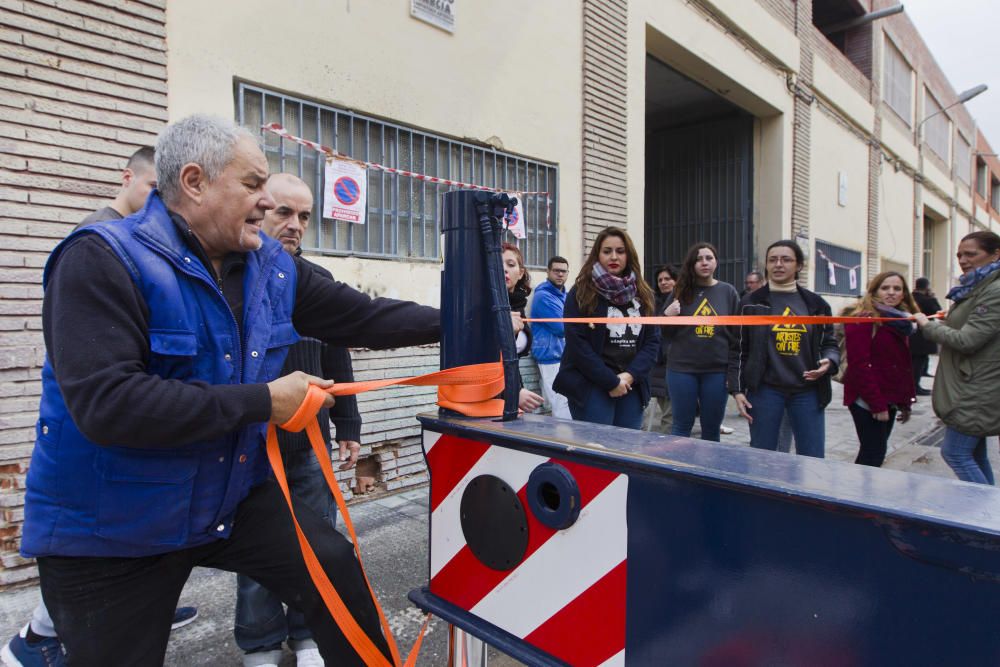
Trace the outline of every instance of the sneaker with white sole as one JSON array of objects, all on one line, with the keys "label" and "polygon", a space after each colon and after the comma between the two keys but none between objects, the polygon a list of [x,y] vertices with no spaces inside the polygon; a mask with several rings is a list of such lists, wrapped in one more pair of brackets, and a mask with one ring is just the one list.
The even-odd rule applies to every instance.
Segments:
[{"label": "sneaker with white sole", "polygon": [[726,435],[732,434],[734,433],[734,429],[730,427],[721,424],[720,429],[720,433]]},{"label": "sneaker with white sole", "polygon": [[324,667],[325,663],[317,648],[306,648],[295,651],[296,661],[297,667]]},{"label": "sneaker with white sole", "polygon": [[7,667],[62,667],[66,664],[61,643],[57,637],[47,637],[40,641],[30,645],[26,638],[29,625],[25,625],[20,632],[7,643],[0,651],[0,661]]},{"label": "sneaker with white sole", "polygon": [[172,631],[189,624],[198,618],[198,610],[194,607],[185,606],[185,607],[176,607],[171,627],[171,631]]},{"label": "sneaker with white sole", "polygon": [[244,654],[243,659],[243,663],[244,667],[278,667],[282,656],[282,652],[280,648],[275,650],[269,650],[253,652]]}]

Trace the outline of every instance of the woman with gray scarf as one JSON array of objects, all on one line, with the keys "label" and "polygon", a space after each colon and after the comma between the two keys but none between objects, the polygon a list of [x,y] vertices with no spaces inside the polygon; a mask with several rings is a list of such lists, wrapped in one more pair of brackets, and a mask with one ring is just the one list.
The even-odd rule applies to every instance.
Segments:
[{"label": "woman with gray scarf", "polygon": [[[641,427],[643,410],[651,397],[648,376],[656,360],[660,342],[658,327],[635,324],[567,324],[565,326],[566,344],[559,371],[553,385],[554,390],[566,396],[573,419],[636,429]],[[564,312],[566,318],[593,317],[627,317],[652,315],[654,303],[652,291],[642,278],[640,261],[632,241],[623,229],[609,227],[600,232],[583,267],[567,297]]]},{"label": "woman with gray scarf", "polygon": [[1000,434],[1000,412],[996,408],[996,397],[1000,384],[1000,236],[993,232],[979,231],[965,235],[958,247],[958,262],[964,273],[958,286],[951,289],[946,297],[954,303],[945,320],[931,320],[920,312],[915,317],[925,337],[941,346],[932,397],[933,410],[947,426],[942,447],[942,456],[960,480],[993,485],[994,477],[986,450],[986,437]]}]

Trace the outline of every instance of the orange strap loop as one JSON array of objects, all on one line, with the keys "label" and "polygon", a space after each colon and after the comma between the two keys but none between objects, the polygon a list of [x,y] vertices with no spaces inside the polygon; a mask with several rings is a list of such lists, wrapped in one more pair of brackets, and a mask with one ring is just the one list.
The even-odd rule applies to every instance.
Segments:
[{"label": "orange strap loop", "polygon": [[[495,398],[504,389],[504,376],[501,362],[492,362],[453,368],[413,377],[363,381],[348,383],[339,383],[325,390],[335,396],[352,395],[394,385],[425,386],[438,386],[438,405],[468,416],[479,417],[498,416],[502,414],[503,401]],[[289,422],[296,419],[298,413]]]}]

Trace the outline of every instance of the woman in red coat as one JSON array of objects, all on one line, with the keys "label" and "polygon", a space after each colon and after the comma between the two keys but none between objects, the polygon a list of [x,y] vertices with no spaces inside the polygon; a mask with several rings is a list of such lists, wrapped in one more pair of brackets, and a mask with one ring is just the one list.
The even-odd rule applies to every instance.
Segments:
[{"label": "woman in red coat", "polygon": [[915,325],[908,317],[919,310],[902,275],[892,270],[874,276],[853,315],[860,318],[891,317],[899,320],[883,323],[862,321],[845,325],[847,368],[844,378],[844,404],[848,406],[853,418],[860,443],[860,450],[854,463],[880,467],[885,459],[888,440],[895,421],[906,422],[909,418],[915,392],[909,348],[909,337],[915,332]]}]

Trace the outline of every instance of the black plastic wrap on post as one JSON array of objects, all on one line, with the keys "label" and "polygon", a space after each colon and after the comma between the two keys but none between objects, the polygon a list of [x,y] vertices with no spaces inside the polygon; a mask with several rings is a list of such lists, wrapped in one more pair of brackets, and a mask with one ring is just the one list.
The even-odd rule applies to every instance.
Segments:
[{"label": "black plastic wrap on post", "polygon": [[502,225],[505,213],[517,203],[506,194],[478,192],[474,196],[476,214],[480,228],[483,252],[489,279],[490,302],[494,315],[495,329],[499,340],[505,380],[503,395],[504,404],[503,421],[517,419],[520,385],[517,354],[509,301],[504,276],[501,241]]},{"label": "black plastic wrap on post", "polygon": [[[503,213],[516,202],[508,196],[473,190],[460,190],[445,193],[442,198],[441,228],[444,246],[444,263],[441,285],[441,369],[503,360],[505,379],[503,418],[508,421],[517,418],[517,405],[520,386],[515,342],[504,278],[501,245]],[[445,415],[450,411],[440,408]]]}]

